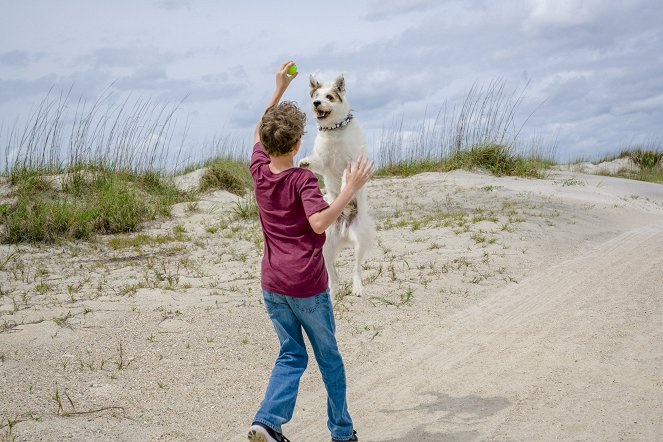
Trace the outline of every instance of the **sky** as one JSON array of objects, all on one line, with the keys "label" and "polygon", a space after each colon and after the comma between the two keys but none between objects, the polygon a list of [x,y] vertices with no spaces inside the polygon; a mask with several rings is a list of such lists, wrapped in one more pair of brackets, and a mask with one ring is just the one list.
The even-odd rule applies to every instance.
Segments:
[{"label": "sky", "polygon": [[283,99],[296,101],[309,114],[302,152],[311,147],[316,128],[310,109],[308,76],[312,73],[321,80],[330,80],[344,73],[348,98],[373,150],[384,130],[403,120],[404,127],[414,127],[440,110],[457,108],[473,84],[485,85],[495,81],[503,82],[506,91],[525,91],[515,119],[524,125],[518,138],[556,144],[558,159],[592,158],[615,152],[628,145],[663,140],[663,3],[659,0],[482,0],[336,1],[332,3],[198,0],[20,1],[0,0],[0,157],[13,153],[5,138],[10,126],[26,119],[50,90],[72,90],[72,96],[94,101],[105,92],[117,97],[132,96],[175,105],[184,98],[177,111],[176,137],[181,135],[188,158],[200,157],[213,138],[230,137],[250,148],[252,130],[274,89],[274,73],[283,60],[293,59],[300,70]]}]

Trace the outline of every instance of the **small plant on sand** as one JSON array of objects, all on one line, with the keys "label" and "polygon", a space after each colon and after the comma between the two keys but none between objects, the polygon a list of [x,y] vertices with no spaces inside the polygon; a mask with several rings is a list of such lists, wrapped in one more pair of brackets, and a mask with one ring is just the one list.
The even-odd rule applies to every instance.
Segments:
[{"label": "small plant on sand", "polygon": [[114,362],[118,370],[123,370],[129,367],[129,366],[134,360],[135,358],[127,359],[124,351],[122,343],[120,341],[117,348],[117,354],[116,359],[112,362]]},{"label": "small plant on sand", "polygon": [[240,220],[254,219],[258,219],[258,206],[254,195],[250,194],[247,198],[244,198],[235,202],[233,208],[233,212],[236,218]]},{"label": "small plant on sand", "polygon": [[352,284],[349,282],[344,282],[338,289],[335,294],[334,297],[336,302],[341,302],[345,299],[344,298],[352,294]]},{"label": "small plant on sand", "polygon": [[13,442],[17,440],[17,436],[13,432],[14,427],[19,421],[18,419],[6,418],[6,423],[4,420],[0,421],[0,430],[6,428],[5,433],[0,435],[3,441]]},{"label": "small plant on sand", "polygon": [[383,271],[383,267],[381,263],[379,266],[374,272],[367,276],[366,281],[367,284],[370,284],[376,281],[381,275]]},{"label": "small plant on sand", "polygon": [[389,306],[394,306],[398,308],[404,305],[407,305],[411,303],[414,297],[414,290],[411,288],[407,288],[403,294],[402,292],[399,296],[400,299],[398,301],[394,301],[383,297],[374,296],[368,299],[372,302],[374,301],[381,304]]},{"label": "small plant on sand", "polygon": [[58,326],[63,327],[66,325],[68,325],[68,321],[71,317],[72,316],[71,311],[68,311],[67,313],[59,317],[54,317],[53,320]]},{"label": "small plant on sand", "polygon": [[13,261],[16,261],[19,256],[20,256],[18,250],[10,250],[7,255],[1,259],[0,260],[0,271],[5,270],[6,270],[9,263]]},{"label": "small plant on sand", "polygon": [[198,202],[196,201],[191,201],[193,202],[188,202],[186,205],[186,209],[185,209],[187,213],[195,213],[198,209]]},{"label": "small plant on sand", "polygon": [[65,388],[61,394],[57,383],[53,394],[51,397],[55,403],[57,407],[57,414],[59,415],[68,416],[69,414],[65,409],[63,403],[63,399],[62,394],[64,394],[70,405],[72,410],[75,412],[76,410],[73,402],[71,398]]}]

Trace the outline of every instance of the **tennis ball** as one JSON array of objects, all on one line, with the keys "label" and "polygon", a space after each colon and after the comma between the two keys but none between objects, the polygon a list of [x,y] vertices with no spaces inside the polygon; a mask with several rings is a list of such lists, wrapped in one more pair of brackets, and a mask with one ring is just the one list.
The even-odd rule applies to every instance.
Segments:
[{"label": "tennis ball", "polygon": [[296,64],[294,64],[288,68],[287,73],[289,75],[295,75],[293,74],[297,73],[297,68]]}]

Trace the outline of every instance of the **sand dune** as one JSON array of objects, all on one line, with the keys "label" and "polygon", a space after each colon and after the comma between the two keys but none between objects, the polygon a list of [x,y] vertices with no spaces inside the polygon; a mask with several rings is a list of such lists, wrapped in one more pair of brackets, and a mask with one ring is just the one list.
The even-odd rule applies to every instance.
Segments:
[{"label": "sand dune", "polygon": [[[531,440],[661,440],[663,434],[663,185],[563,171],[552,172],[546,180],[533,180],[457,171],[449,173],[427,173],[408,178],[378,178],[369,183],[369,201],[379,226],[378,243],[369,254],[364,274],[367,294],[362,298],[342,296],[336,302],[338,337],[348,373],[350,409],[362,441]],[[142,231],[155,238],[181,226],[185,233],[164,243],[123,246],[118,236],[56,246],[0,246],[0,434],[16,436],[18,440],[242,440],[264,390],[277,351],[276,338],[259,296],[260,227],[256,221],[229,221],[236,196],[220,191],[205,195],[196,207],[176,205],[172,219],[151,223]],[[324,388],[313,358],[301,384],[295,417],[283,432],[294,441],[327,441]],[[342,281],[350,281],[351,252],[346,249],[338,259]]]}]

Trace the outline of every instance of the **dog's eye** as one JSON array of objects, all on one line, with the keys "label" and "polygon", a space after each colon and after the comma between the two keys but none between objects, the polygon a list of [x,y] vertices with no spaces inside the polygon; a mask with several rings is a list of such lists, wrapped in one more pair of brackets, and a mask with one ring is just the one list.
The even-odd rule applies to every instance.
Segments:
[{"label": "dog's eye", "polygon": [[334,101],[333,96],[329,95],[327,95],[326,98],[330,101]]}]

